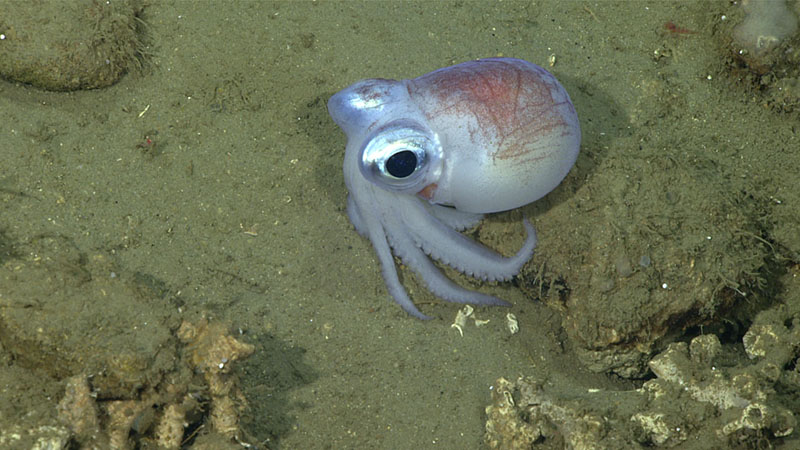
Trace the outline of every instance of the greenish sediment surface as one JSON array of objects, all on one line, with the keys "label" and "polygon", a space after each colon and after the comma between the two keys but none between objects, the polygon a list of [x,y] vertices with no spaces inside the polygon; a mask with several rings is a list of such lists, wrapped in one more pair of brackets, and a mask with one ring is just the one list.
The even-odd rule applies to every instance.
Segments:
[{"label": "greenish sediment surface", "polygon": [[[742,52],[732,30],[746,18],[744,9],[724,1],[693,3],[647,2],[200,2],[168,1],[111,4],[131,20],[112,30],[127,33],[129,47],[72,34],[48,34],[58,19],[108,2],[78,2],[33,21],[2,13],[0,22],[0,252],[0,443],[30,448],[36,440],[80,447],[107,441],[150,449],[187,423],[185,446],[242,447],[235,440],[268,448],[483,448],[486,419],[497,420],[498,387],[529,408],[493,430],[489,442],[516,426],[545,449],[610,437],[630,447],[723,448],[798,447],[791,414],[800,409],[797,369],[800,274],[799,36],[787,36],[764,54]],[[401,277],[416,305],[436,319],[425,322],[408,317],[388,296],[371,243],[357,234],[347,218],[342,163],[346,138],[326,113],[330,95],[364,77],[409,78],[465,60],[499,55],[526,59],[550,70],[569,92],[581,121],[583,141],[578,162],[561,186],[522,211],[538,229],[539,245],[533,258],[513,283],[481,283],[447,270],[458,283],[511,301],[513,308],[475,308],[475,318],[490,321],[479,327],[470,320],[462,335],[450,326],[460,306],[439,301],[404,268]],[[67,42],[124,55],[116,72],[101,72],[105,84],[68,83],[57,87],[15,75],[10,50],[32,36],[40,39],[32,50],[53,69],[67,63],[49,52]],[[513,254],[525,239],[520,210],[489,216],[467,235],[504,254]],[[180,331],[208,323],[214,338],[186,338]],[[512,336],[505,327],[507,312],[516,315],[520,330]],[[246,343],[255,347],[229,358]],[[798,1],[785,5],[797,15]]]}]

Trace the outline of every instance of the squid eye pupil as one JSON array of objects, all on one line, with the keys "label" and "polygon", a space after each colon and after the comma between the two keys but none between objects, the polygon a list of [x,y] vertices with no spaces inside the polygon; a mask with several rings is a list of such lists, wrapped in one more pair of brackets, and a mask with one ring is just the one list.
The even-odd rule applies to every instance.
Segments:
[{"label": "squid eye pupil", "polygon": [[394,154],[386,160],[385,167],[388,173],[394,177],[399,178],[404,178],[410,176],[415,170],[417,166],[417,158],[414,152],[407,150],[403,150]]}]

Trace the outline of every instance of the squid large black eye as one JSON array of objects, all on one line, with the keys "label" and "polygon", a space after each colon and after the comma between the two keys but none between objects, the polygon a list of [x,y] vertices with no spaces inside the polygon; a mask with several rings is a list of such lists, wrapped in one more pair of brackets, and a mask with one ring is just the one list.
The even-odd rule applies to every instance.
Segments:
[{"label": "squid large black eye", "polygon": [[388,159],[385,164],[385,168],[389,174],[397,178],[405,178],[413,174],[417,166],[417,158],[413,151],[405,150],[396,153],[390,157]]},{"label": "squid large black eye", "polygon": [[365,138],[364,146],[360,151],[359,169],[366,179],[383,189],[395,192],[416,193],[437,180],[441,173],[443,151],[437,135],[419,123],[405,119],[398,119],[378,128]]}]

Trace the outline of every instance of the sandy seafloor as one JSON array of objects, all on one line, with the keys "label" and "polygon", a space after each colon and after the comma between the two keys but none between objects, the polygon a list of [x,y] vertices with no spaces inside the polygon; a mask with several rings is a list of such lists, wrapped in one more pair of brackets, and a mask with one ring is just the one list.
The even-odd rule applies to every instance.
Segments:
[{"label": "sandy seafloor", "polygon": [[[743,179],[762,179],[765,197],[798,186],[798,143],[788,116],[763,106],[726,71],[725,56],[711,31],[717,12],[732,8],[727,2],[359,2],[155,1],[144,10],[152,45],[145,70],[130,74],[110,88],[68,93],[46,92],[10,82],[0,82],[0,226],[4,249],[42,236],[62,236],[87,255],[102,255],[113,262],[114,276],[155,280],[182,300],[148,304],[177,320],[205,315],[230,323],[257,351],[239,369],[250,406],[243,420],[246,430],[269,448],[437,448],[456,449],[481,448],[490,387],[499,376],[533,375],[579,389],[633,389],[638,383],[586,371],[565,343],[559,312],[526,299],[513,283],[490,286],[467,284],[511,301],[522,331],[512,337],[504,327],[505,308],[477,309],[488,326],[466,329],[463,337],[450,326],[459,306],[440,302],[404,275],[412,297],[434,321],[411,319],[388,297],[371,244],[355,232],[346,215],[346,192],[341,167],[346,138],[326,113],[327,98],[362,77],[410,78],[444,66],[481,57],[505,56],[522,58],[549,68],[570,93],[582,123],[585,150],[602,155],[603,165],[579,164],[570,176],[591,184],[591,170],[614,170],[617,149],[649,144],[629,138],[644,129],[677,158],[697,152],[731,151],[732,172]],[[548,215],[560,211],[526,208],[543,242],[560,230],[547,228]],[[102,304],[86,305],[104,326],[113,329],[115,312]],[[507,255],[521,245],[524,231],[518,226],[500,246]],[[672,91],[658,100],[650,89],[668,77]],[[59,380],[42,374],[43,390],[58,396]],[[485,222],[515,225],[518,216],[488,217]],[[146,135],[157,140],[157,152],[141,146]],[[666,97],[670,102],[663,115],[652,111]],[[653,54],[670,50],[668,67]],[[664,26],[669,22],[692,33],[674,33]],[[73,338],[93,330],[71,328]]]}]

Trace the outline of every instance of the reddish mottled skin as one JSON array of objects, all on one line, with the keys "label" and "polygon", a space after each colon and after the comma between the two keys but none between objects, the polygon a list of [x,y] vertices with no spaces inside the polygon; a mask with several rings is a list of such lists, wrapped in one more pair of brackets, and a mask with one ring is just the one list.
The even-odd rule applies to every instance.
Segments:
[{"label": "reddish mottled skin", "polygon": [[386,83],[394,81],[381,78],[370,79],[371,83],[364,84],[358,87],[355,91],[364,102],[373,102],[380,98],[382,100],[378,103],[383,103],[384,99],[390,97],[389,95],[390,91]]},{"label": "reddish mottled skin", "polygon": [[416,194],[419,196],[427,200],[431,200],[433,197],[435,193],[438,186],[435,182],[426,186],[420,191]]},{"label": "reddish mottled skin", "polygon": [[[444,114],[471,115],[477,120],[480,128],[468,130],[474,142],[481,140],[479,134],[485,134],[485,130],[497,130],[497,150],[490,153],[493,159],[516,159],[519,163],[547,158],[549,153],[533,152],[537,149],[530,145],[533,136],[546,135],[557,129],[564,135],[569,134],[569,128],[555,107],[566,103],[572,109],[570,102],[555,102],[550,93],[554,86],[547,82],[550,78],[547,72],[535,65],[533,72],[529,67],[522,71],[519,66],[500,61],[482,61],[479,68],[478,63],[467,64],[451,67],[446,71],[438,70],[409,82],[409,92],[412,96],[435,96],[440,106],[436,110],[427,113],[428,117]],[[492,140],[490,136],[483,136]]]}]

